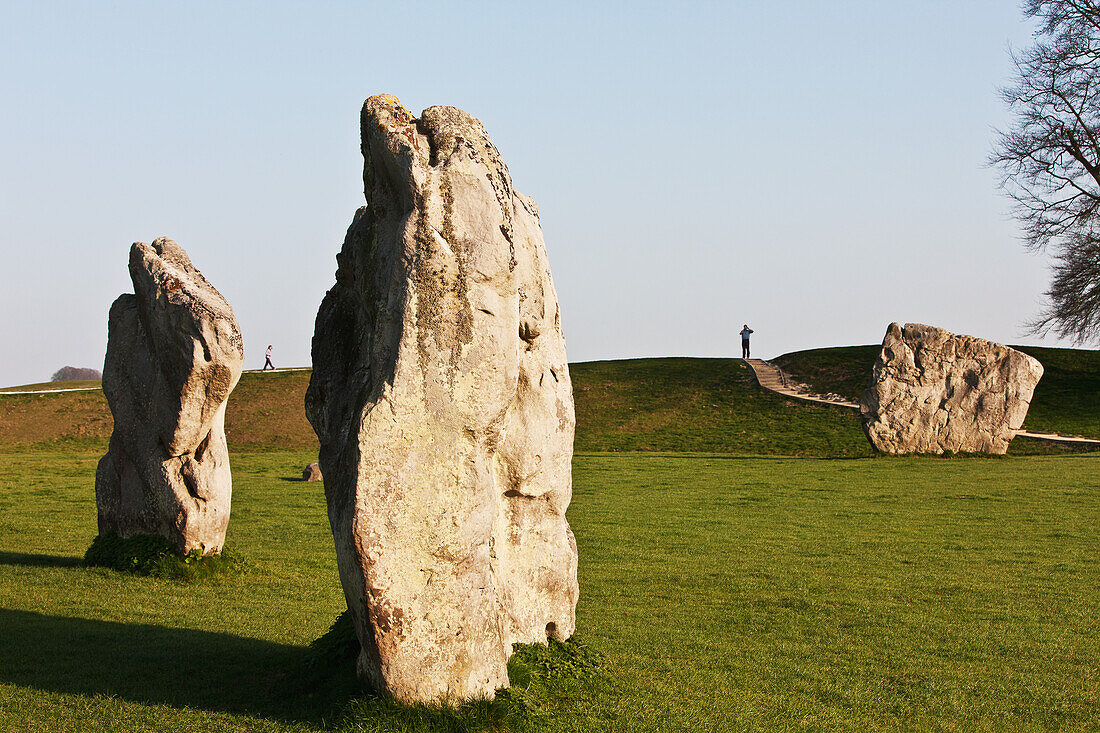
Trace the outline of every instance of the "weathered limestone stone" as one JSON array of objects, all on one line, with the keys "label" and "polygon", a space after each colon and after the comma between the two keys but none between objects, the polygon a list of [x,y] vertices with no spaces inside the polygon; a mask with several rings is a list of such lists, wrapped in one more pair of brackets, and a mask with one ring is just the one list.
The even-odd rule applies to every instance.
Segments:
[{"label": "weathered limestone stone", "polygon": [[96,485],[99,533],[156,534],[168,538],[182,554],[197,549],[206,555],[221,551],[230,514],[231,478],[223,417],[228,396],[238,381],[243,366],[243,342],[233,311],[218,291],[193,266],[182,246],[162,237],[151,244],[134,243],[130,251],[129,270],[136,294],[123,294],[111,306],[102,386],[115,422],[108,452],[97,465]]},{"label": "weathered limestone stone", "polygon": [[1003,455],[1025,419],[1035,386],[1044,372],[1038,360],[1009,347],[969,336],[956,335],[939,328],[918,324],[890,324],[873,370],[872,383],[861,399],[861,414],[864,431],[876,450],[891,453],[983,452]]},{"label": "weathered limestone stone", "polygon": [[305,406],[321,444],[320,458],[342,584],[362,648],[358,663],[360,675],[385,693],[407,702],[453,701],[491,695],[507,683],[506,663],[514,642],[534,643],[573,635],[578,594],[576,545],[565,516],[570,499],[574,408],[563,334],[535,202],[513,190],[509,171],[478,120],[454,107],[429,107],[418,120],[391,95],[368,98],[361,118],[366,206],[356,213],[338,258],[337,281],[319,308],[312,350],[314,367]]},{"label": "weathered limestone stone", "polygon": [[313,462],[303,469],[302,480],[311,482],[322,481],[323,477],[320,468],[319,463]]}]

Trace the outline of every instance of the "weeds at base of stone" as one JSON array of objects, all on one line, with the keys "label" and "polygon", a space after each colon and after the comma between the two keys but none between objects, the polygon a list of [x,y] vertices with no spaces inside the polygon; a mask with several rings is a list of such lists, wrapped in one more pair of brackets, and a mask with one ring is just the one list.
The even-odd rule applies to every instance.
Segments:
[{"label": "weeds at base of stone", "polygon": [[243,558],[231,552],[223,551],[220,555],[203,556],[198,549],[181,556],[166,538],[156,535],[137,535],[123,539],[113,532],[96,537],[84,555],[84,565],[88,567],[104,567],[137,575],[157,577],[184,582],[194,582],[210,578],[244,574],[248,571],[249,565]]},{"label": "weeds at base of stone", "polygon": [[510,687],[498,690],[493,700],[473,700],[454,707],[443,705],[406,705],[364,690],[354,678],[359,645],[349,613],[344,610],[326,633],[311,643],[306,675],[311,686],[322,682],[339,687],[350,684],[355,689],[338,716],[340,722],[351,730],[364,732],[383,729],[379,721],[386,721],[385,729],[389,731],[398,720],[406,730],[465,732],[470,731],[521,731],[547,725],[551,720],[556,701],[566,696],[573,686],[589,684],[599,676],[603,663],[602,655],[573,638],[563,642],[551,639],[546,644],[515,644],[508,665]]}]

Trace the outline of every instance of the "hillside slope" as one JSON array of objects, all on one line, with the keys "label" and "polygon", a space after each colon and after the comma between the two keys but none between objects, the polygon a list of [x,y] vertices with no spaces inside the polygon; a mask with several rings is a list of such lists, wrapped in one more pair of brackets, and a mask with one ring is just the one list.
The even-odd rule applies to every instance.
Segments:
[{"label": "hillside slope", "polygon": [[[1015,346],[1013,347],[1038,359],[1044,365],[1044,374],[1036,388],[1024,427],[1028,430],[1039,432],[1052,432],[1100,439],[1100,351],[1093,350]],[[880,346],[855,346],[818,349],[789,353],[774,359],[774,363],[795,379],[822,393],[833,392],[857,401],[868,385],[873,364],[879,352]]]},{"label": "hillside slope", "polygon": [[[854,410],[787,399],[761,389],[745,364],[737,359],[660,358],[589,362],[570,365],[577,411],[576,451],[581,452],[645,451],[706,452],[746,455],[830,456],[850,457],[871,455]],[[270,373],[246,372],[231,396],[226,415],[227,438],[233,451],[317,450],[317,440],[304,416],[303,401],[310,374],[309,370]],[[59,448],[105,450],[113,422],[101,391],[33,395],[0,395],[0,451]],[[1028,429],[1100,437],[1100,352],[1026,348],[1045,364],[1047,372],[1037,389],[1027,423]],[[859,399],[879,347],[863,346],[797,352],[776,359],[787,372],[821,392],[832,392]],[[1013,442],[1013,452],[1047,452],[1056,448],[1020,441]]]},{"label": "hillside slope", "polygon": [[[310,373],[305,370],[271,373],[245,372],[230,397],[226,412],[226,431],[231,450],[252,450],[317,449],[317,440],[304,414],[304,396]],[[19,450],[34,447],[60,447],[105,449],[114,423],[102,391],[77,392],[18,395],[0,394],[0,450]],[[26,386],[41,389],[55,389],[60,382]]]},{"label": "hillside slope", "polygon": [[[740,360],[669,358],[580,363],[571,365],[578,421],[575,446],[577,451],[652,451],[821,456],[870,455],[854,414],[839,408],[804,404],[761,391],[750,371]],[[226,414],[227,435],[232,451],[299,449],[315,451],[318,443],[304,415],[303,404],[310,371],[266,373],[246,372],[230,398]],[[56,394],[0,396],[0,450],[23,450],[36,447],[105,448],[113,422],[101,391]]]},{"label": "hillside slope", "polygon": [[871,454],[853,411],[790,400],[760,389],[750,368],[736,359],[662,358],[588,362],[571,365],[577,414],[576,451],[701,451],[742,454],[813,456],[851,456]]}]

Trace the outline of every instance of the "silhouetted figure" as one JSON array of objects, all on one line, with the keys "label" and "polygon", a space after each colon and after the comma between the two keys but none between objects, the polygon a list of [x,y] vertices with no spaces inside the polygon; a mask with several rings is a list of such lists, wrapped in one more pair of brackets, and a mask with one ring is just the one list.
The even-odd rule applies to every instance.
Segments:
[{"label": "silhouetted figure", "polygon": [[748,359],[750,355],[750,336],[754,331],[745,324],[740,334],[741,335],[743,358]]},{"label": "silhouetted figure", "polygon": [[271,359],[272,351],[272,345],[269,345],[266,350],[265,357],[265,364],[262,371],[266,371],[269,367],[273,370],[275,370],[274,366]]}]

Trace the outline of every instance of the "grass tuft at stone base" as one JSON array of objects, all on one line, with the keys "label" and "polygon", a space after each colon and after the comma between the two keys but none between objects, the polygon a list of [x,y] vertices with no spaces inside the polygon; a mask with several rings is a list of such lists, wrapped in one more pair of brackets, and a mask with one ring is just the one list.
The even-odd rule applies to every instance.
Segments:
[{"label": "grass tuft at stone base", "polygon": [[169,579],[185,582],[193,582],[214,577],[243,574],[248,568],[247,563],[235,554],[223,551],[220,555],[204,556],[197,550],[181,556],[167,539],[158,535],[136,535],[123,539],[113,532],[96,537],[84,555],[84,565],[88,567],[105,567],[123,572]]},{"label": "grass tuft at stone base", "polygon": [[568,695],[570,689],[588,686],[600,675],[603,657],[591,648],[572,639],[562,642],[551,639],[548,644],[514,645],[513,654],[508,664],[510,687],[498,690],[494,699],[468,701],[457,706],[437,705],[406,705],[362,689],[354,679],[356,658],[360,648],[349,613],[344,610],[326,633],[311,643],[306,674],[310,685],[320,689],[355,688],[355,693],[350,695],[338,716],[342,723],[358,731],[391,730],[398,722],[402,730],[466,732],[492,730],[520,731],[545,728],[553,713],[553,701]]}]

